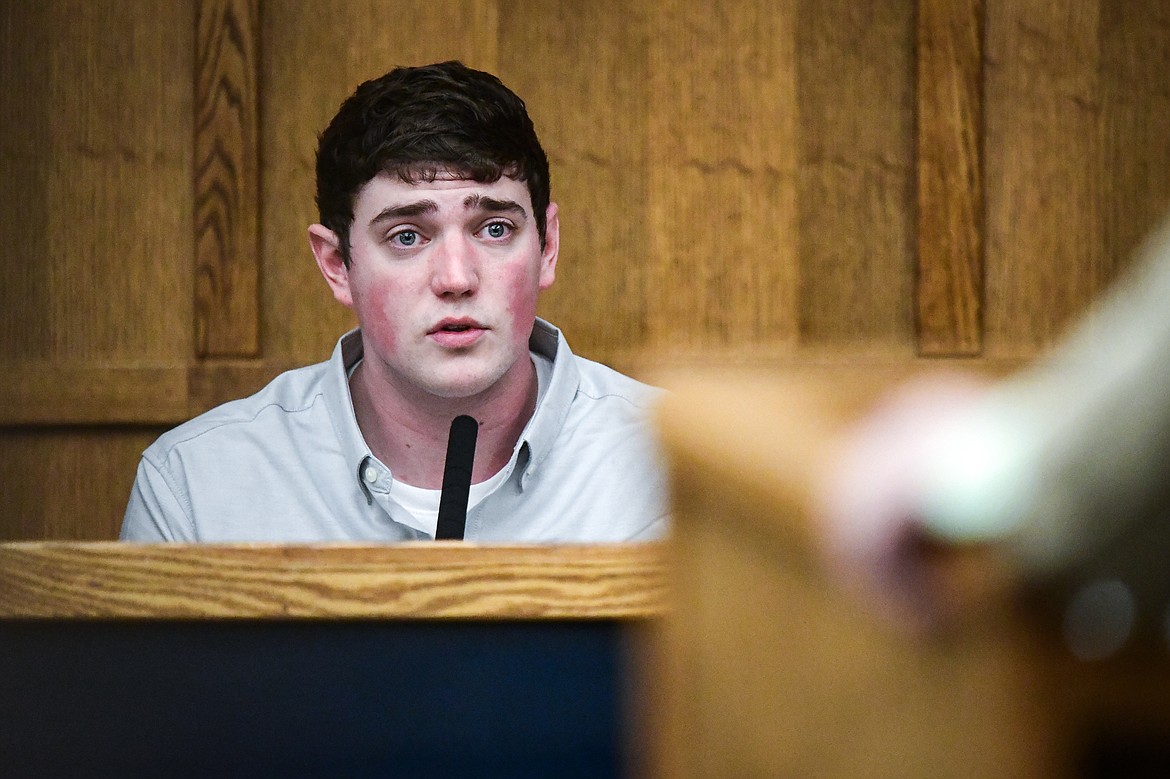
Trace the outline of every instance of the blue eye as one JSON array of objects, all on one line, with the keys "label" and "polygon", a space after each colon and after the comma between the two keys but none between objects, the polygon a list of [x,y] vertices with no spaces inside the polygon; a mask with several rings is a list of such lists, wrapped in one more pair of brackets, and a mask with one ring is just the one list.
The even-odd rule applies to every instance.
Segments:
[{"label": "blue eye", "polygon": [[504,238],[507,233],[508,227],[504,223],[496,222],[488,225],[486,228],[488,236],[494,239]]},{"label": "blue eye", "polygon": [[391,239],[396,241],[401,245],[405,247],[414,246],[418,240],[418,235],[415,231],[405,230],[393,235]]}]

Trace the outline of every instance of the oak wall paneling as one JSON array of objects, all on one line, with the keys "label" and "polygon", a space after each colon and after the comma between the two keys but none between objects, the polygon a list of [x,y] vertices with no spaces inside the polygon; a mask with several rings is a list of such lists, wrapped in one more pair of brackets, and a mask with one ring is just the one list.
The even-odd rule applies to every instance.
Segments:
[{"label": "oak wall paneling", "polygon": [[258,146],[257,85],[259,10],[258,0],[197,0],[195,47],[194,185],[195,209],[194,338],[197,357],[256,356],[259,350],[258,269]]},{"label": "oak wall paneling", "polygon": [[1084,309],[1104,281],[1102,273],[1100,140],[1097,130],[1100,79],[1097,4],[1085,3],[1067,7],[1038,2],[988,4],[985,79],[987,235],[985,353],[1000,356],[1031,356],[1054,340],[1074,314]]},{"label": "oak wall paneling", "polygon": [[[678,1],[654,18],[656,33],[651,40],[650,185],[652,264],[646,349],[663,354],[698,353],[750,343],[765,344],[778,353],[791,353],[798,337],[797,289],[799,277],[798,180],[800,114],[797,107],[797,28],[799,17],[796,6],[754,2],[709,13],[700,5]],[[710,46],[711,37],[736,43],[725,46]],[[711,74],[739,73],[737,78],[711,78]]]},{"label": "oak wall paneling", "polygon": [[837,1],[800,3],[797,109],[801,117],[801,167],[798,199],[801,273],[799,282],[800,340],[810,346],[864,345],[868,349],[902,357],[913,354],[912,275],[914,165],[913,160],[914,97],[913,55],[915,35],[913,5],[893,0],[864,4]]},{"label": "oak wall paneling", "polygon": [[943,356],[978,355],[982,349],[983,227],[982,159],[980,146],[982,111],[983,0],[960,2],[924,0],[918,4],[917,29],[917,268],[915,293],[918,354]]},{"label": "oak wall paneling", "polygon": [[[0,187],[4,201],[21,209],[14,215],[4,208],[4,234],[18,239],[19,251],[6,256],[6,267],[18,267],[26,297],[4,297],[5,358],[17,361],[44,359],[59,363],[117,365],[184,364],[190,351],[189,278],[174,269],[189,267],[191,212],[190,90],[173,88],[190,74],[192,29],[189,3],[168,4],[163,10],[146,3],[51,3],[5,4],[5,57],[44,65],[16,65],[3,89],[4,108],[32,122],[5,122],[4,165]],[[29,209],[40,212],[30,225],[19,220]]]},{"label": "oak wall paneling", "polygon": [[142,450],[165,429],[157,426],[56,425],[0,429],[0,541],[38,539],[98,541],[116,538]]},{"label": "oak wall paneling", "polygon": [[1170,212],[1170,92],[1167,73],[1170,60],[1170,5],[1159,0],[1119,3],[1102,3],[1099,23],[1101,74],[1100,115],[1101,119],[1103,195],[1103,262],[1107,273],[1117,273],[1114,263],[1123,263],[1145,239],[1151,227],[1167,217]]},{"label": "oak wall paneling", "polygon": [[[44,247],[49,224],[47,193],[49,171],[42,145],[49,134],[50,113],[34,91],[23,85],[46,83],[52,65],[50,56],[32,56],[31,52],[53,52],[52,28],[44,17],[44,7],[25,8],[23,14],[4,13],[0,32],[0,92],[5,118],[0,136],[0,152],[3,162],[0,172],[4,208],[0,208],[0,229],[8,236],[24,235],[23,250],[19,257],[5,252],[3,284],[0,288],[0,298],[3,302],[3,315],[0,319],[0,356],[6,361],[46,357],[50,350],[50,329],[41,325],[51,304]],[[14,44],[18,39],[24,41],[24,46]]]},{"label": "oak wall paneling", "polygon": [[191,348],[190,236],[192,220],[191,153],[193,9],[191,3],[6,2],[0,10],[0,229],[7,238],[0,304],[0,538],[101,539],[116,535],[140,451],[162,428],[186,412],[185,375]]}]

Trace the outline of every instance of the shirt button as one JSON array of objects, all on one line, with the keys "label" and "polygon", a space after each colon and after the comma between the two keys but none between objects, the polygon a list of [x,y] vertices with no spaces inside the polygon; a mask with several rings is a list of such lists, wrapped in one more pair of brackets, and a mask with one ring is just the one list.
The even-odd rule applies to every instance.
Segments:
[{"label": "shirt button", "polygon": [[364,477],[367,482],[372,484],[376,482],[378,478],[378,474],[377,470],[373,467],[367,467],[364,472]]}]

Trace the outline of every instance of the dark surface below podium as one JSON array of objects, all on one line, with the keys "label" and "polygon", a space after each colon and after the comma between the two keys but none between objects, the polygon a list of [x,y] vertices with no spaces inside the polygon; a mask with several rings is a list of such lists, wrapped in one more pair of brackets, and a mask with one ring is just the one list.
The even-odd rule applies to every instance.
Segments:
[{"label": "dark surface below podium", "polygon": [[621,626],[617,620],[477,621],[166,621],[6,620],[0,623],[0,773],[7,777],[110,776],[217,776],[602,777],[623,775],[632,739],[623,719]]}]

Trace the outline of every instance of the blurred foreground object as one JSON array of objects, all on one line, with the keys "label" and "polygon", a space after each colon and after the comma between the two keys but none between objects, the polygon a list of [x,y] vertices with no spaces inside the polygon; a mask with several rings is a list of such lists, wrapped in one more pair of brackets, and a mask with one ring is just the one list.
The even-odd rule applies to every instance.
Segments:
[{"label": "blurred foreground object", "polygon": [[[1047,626],[1013,597],[1020,573],[995,545],[970,543],[954,546],[908,540],[905,548],[921,556],[918,592],[929,592],[964,617],[942,636],[904,630],[858,605],[827,563],[821,499],[876,399],[905,377],[905,369],[800,369],[736,376],[720,370],[662,380],[672,391],[661,409],[661,429],[671,471],[674,521],[670,566],[672,606],[659,637],[650,710],[662,712],[656,744],[658,775],[672,777],[761,776],[972,777],[1102,775],[1134,754],[1147,763],[1170,766],[1170,674],[1166,663],[1128,655],[1090,666],[1073,658]],[[985,390],[969,383],[950,396],[957,408]]]},{"label": "blurred foreground object", "polygon": [[1059,594],[1052,605],[1062,612],[1066,640],[1075,654],[1088,660],[1110,655],[1138,635],[1164,643],[1170,636],[1167,608],[1170,597],[1170,321],[1170,228],[1151,239],[1136,267],[1047,359],[1005,381],[983,389],[968,376],[934,377],[902,384],[846,434],[842,457],[821,494],[828,543],[842,577],[860,587],[875,604],[913,620],[933,618],[944,607],[924,572],[927,552],[938,544],[996,544],[1025,578]]},{"label": "blurred foreground object", "polygon": [[910,377],[907,368],[808,368],[738,376],[721,372],[659,381],[673,391],[661,409],[661,429],[670,463],[674,505],[673,609],[661,634],[656,697],[666,712],[657,749],[663,776],[1071,776],[1166,775],[1170,768],[1170,665],[1164,641],[1170,537],[1166,516],[1170,461],[1170,254],[1165,233],[1150,244],[1146,258],[1049,359],[1003,382],[958,373]]},{"label": "blurred foreground object", "polygon": [[1160,536],[1170,535],[1163,523],[1170,487],[1170,228],[1165,228],[1149,243],[1142,261],[1048,360],[993,389],[984,400],[956,422],[940,442],[948,456],[936,460],[923,493],[923,514],[930,530],[945,539],[994,538],[1006,533],[1013,549],[1028,566],[1051,572],[1099,552],[1132,524],[1144,522],[1158,527]]}]

